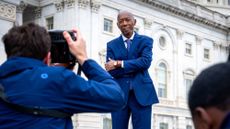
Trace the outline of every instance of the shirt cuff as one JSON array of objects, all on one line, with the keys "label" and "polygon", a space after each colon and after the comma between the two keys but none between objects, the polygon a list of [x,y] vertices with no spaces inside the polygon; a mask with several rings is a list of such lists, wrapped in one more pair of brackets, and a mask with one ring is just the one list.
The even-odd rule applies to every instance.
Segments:
[{"label": "shirt cuff", "polygon": [[124,63],[122,59],[121,64],[121,68],[124,68]]}]

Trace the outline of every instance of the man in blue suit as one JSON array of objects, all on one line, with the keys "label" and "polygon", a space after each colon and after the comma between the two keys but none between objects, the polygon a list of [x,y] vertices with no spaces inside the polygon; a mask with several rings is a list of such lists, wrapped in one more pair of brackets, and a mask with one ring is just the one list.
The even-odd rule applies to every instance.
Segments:
[{"label": "man in blue suit", "polygon": [[196,78],[193,83],[189,92],[188,101],[189,108],[192,115],[193,120],[195,128],[196,129],[230,129],[230,62],[225,62],[227,63],[222,63],[216,64],[207,68],[200,73]]},{"label": "man in blue suit", "polygon": [[7,55],[7,59],[0,67],[0,129],[72,129],[73,127],[71,117],[74,113],[89,112],[109,112],[121,109],[126,103],[124,99],[124,94],[120,87],[108,73],[93,60],[89,59],[86,52],[86,44],[78,29],[73,29],[73,32],[76,33],[77,40],[73,41],[68,32],[64,31],[63,35],[67,41],[70,51],[76,58],[88,80],[86,80],[65,67],[57,66],[48,66],[50,61],[50,52],[51,42],[50,37],[45,28],[33,23],[29,23],[21,26],[16,26],[9,30],[3,37],[4,44]]},{"label": "man in blue suit", "polygon": [[128,125],[130,116],[132,116],[132,121],[133,129],[151,129],[151,120],[152,104],[158,103],[158,98],[152,81],[148,72],[148,68],[150,67],[152,59],[152,55],[153,39],[147,36],[140,35],[134,31],[134,27],[136,22],[132,13],[125,11],[121,11],[118,15],[117,20],[117,24],[122,34],[118,37],[107,43],[107,56],[106,54],[107,62],[105,65],[106,70],[113,76],[120,85],[125,94],[125,99],[127,103],[126,107],[121,110],[116,112],[112,112],[112,125],[113,129],[128,129]]}]

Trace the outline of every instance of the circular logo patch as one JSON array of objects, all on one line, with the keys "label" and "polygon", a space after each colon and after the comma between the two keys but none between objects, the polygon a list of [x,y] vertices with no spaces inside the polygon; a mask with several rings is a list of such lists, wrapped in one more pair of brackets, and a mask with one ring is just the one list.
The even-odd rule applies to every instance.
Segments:
[{"label": "circular logo patch", "polygon": [[48,74],[47,73],[43,73],[42,75],[41,73],[41,78],[43,79],[47,79],[48,78]]}]

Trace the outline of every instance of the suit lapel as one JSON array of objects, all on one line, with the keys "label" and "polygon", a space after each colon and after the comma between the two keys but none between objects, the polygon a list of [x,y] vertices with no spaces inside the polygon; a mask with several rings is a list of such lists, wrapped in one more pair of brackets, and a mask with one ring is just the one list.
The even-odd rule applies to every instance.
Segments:
[{"label": "suit lapel", "polygon": [[127,55],[127,50],[125,46],[124,42],[122,38],[122,37],[121,35],[118,39],[118,44],[117,42],[118,50],[115,51],[119,51],[122,55],[122,57],[126,57]]},{"label": "suit lapel", "polygon": [[130,47],[130,50],[128,54],[129,54],[129,58],[132,54],[133,55],[134,52],[136,52],[136,50],[138,47],[138,45],[140,41],[139,35],[136,33],[132,41],[132,43]]}]

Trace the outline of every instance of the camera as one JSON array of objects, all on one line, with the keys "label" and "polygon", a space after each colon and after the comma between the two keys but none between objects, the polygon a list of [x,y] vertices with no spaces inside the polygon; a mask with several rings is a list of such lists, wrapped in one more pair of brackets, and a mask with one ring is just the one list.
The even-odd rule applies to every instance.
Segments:
[{"label": "camera", "polygon": [[[63,34],[64,30],[49,30],[48,32],[50,36],[51,40],[51,63],[66,63],[72,66],[74,66],[76,62],[77,62],[75,57],[70,53],[69,48],[67,42],[64,37]],[[70,31],[68,31],[68,32],[74,41],[75,39],[76,41],[75,33]]]}]

